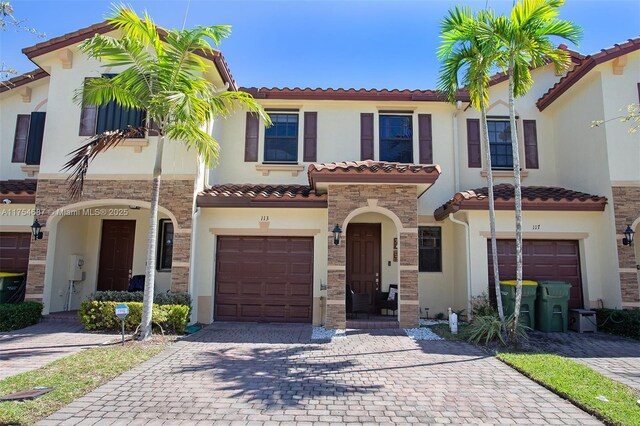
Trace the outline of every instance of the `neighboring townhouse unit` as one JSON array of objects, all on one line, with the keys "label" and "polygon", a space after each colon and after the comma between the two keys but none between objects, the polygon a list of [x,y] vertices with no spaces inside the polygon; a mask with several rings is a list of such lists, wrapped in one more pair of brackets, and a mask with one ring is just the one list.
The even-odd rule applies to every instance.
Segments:
[{"label": "neighboring townhouse unit", "polygon": [[[210,170],[179,143],[167,143],[160,201],[157,291],[189,291],[194,298],[193,322],[242,321],[305,322],[343,328],[346,324],[345,286],[367,295],[368,310],[376,311],[376,300],[394,284],[398,289],[397,323],[403,327],[416,326],[421,315],[469,308],[470,297],[493,292],[489,251],[489,218],[479,116],[462,92],[456,105],[446,103],[436,91],[272,88],[237,88],[220,54],[206,58],[212,65],[209,77],[217,85],[250,92],[268,111],[274,124],[267,129],[250,113],[239,113],[209,126],[221,147],[221,164]],[[144,120],[144,112],[124,112],[112,105],[82,110],[71,98],[85,79],[115,72],[82,55],[75,46],[93,34],[113,31],[107,24],[98,24],[22,50],[41,68],[31,78],[19,77],[0,89],[2,116],[0,193],[11,202],[0,209],[1,270],[28,271],[27,298],[44,301],[46,313],[75,308],[95,290],[125,290],[132,275],[144,274],[151,175],[156,135],[145,135],[101,155],[90,165],[83,198],[70,202],[62,169],[67,157],[88,135]],[[587,57],[571,52],[574,67],[564,76],[555,75],[550,65],[533,70],[534,86],[527,95],[516,100],[523,182],[525,279],[567,281],[572,284],[570,307],[640,307],[638,272],[640,249],[622,244],[622,233],[628,224],[636,231],[640,222],[640,139],[615,118],[627,104],[639,102],[640,39],[635,39]],[[513,179],[505,77],[496,75],[490,87],[489,130],[496,189],[497,227],[501,278],[513,280],[515,268]],[[68,262],[79,254],[84,259],[82,280],[68,282]],[[29,234],[34,215],[43,226],[43,238],[35,241]],[[594,129],[592,120],[610,120]],[[18,209],[35,214],[18,215]]]}]

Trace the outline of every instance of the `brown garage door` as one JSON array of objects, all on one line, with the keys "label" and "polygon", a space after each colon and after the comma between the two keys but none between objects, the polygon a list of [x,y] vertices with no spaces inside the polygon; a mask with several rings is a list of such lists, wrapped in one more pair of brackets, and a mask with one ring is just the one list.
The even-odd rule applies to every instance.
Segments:
[{"label": "brown garage door", "polygon": [[[579,252],[578,241],[564,240],[523,240],[523,279],[538,281],[564,281],[572,284],[569,302],[570,309],[583,307]],[[515,279],[516,267],[515,240],[497,240],[500,280],[510,280]],[[488,241],[489,277],[489,290],[492,301],[495,301],[494,281],[490,240]]]},{"label": "brown garage door", "polygon": [[313,238],[275,237],[242,237],[220,236],[217,245],[215,303],[214,320],[264,322],[312,322]]},{"label": "brown garage door", "polygon": [[27,272],[29,256],[30,244],[32,236],[31,233],[20,233],[4,232],[0,234],[0,272]]}]

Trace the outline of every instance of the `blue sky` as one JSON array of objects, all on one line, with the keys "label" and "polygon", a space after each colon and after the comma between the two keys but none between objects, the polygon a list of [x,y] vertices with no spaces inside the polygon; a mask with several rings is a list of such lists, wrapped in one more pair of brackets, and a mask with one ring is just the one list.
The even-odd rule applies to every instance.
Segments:
[{"label": "blue sky", "polygon": [[[309,0],[303,1],[191,0],[186,21],[187,26],[219,24],[232,24],[232,35],[220,47],[238,84],[242,86],[380,88],[435,89],[439,65],[435,53],[439,40],[439,23],[449,8],[455,5],[466,5],[476,9],[489,5],[499,13],[508,13],[512,0],[445,1],[441,0],[385,1],[381,0],[339,1]],[[568,0],[561,11],[561,17],[581,25],[585,32],[583,42],[575,50],[587,54],[640,35],[640,0]],[[50,38],[102,21],[110,9],[111,1],[95,0],[12,0],[16,17],[26,20],[25,25],[36,28]],[[9,30],[0,34],[0,50],[3,63],[22,72],[31,71],[35,66],[21,54],[21,49],[43,41],[28,33]],[[188,0],[133,0],[127,2],[139,12],[147,9],[157,24],[169,28],[182,27]]]}]

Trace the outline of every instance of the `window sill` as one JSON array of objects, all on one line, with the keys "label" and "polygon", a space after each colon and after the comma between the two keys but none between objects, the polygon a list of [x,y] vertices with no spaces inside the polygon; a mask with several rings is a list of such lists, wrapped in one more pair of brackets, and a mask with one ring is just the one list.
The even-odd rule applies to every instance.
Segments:
[{"label": "window sill", "polygon": [[123,142],[118,145],[118,146],[123,147],[133,147],[135,153],[141,153],[143,148],[148,147],[149,143],[148,139],[139,139],[135,138],[137,139],[127,139]]},{"label": "window sill", "polygon": [[28,165],[24,164],[26,165],[21,165],[21,171],[27,174],[28,177],[34,177],[36,173],[40,173],[39,172],[40,165]]},{"label": "window sill", "polygon": [[263,176],[269,176],[270,172],[290,172],[292,177],[296,177],[300,172],[304,171],[304,166],[296,164],[257,164],[255,167],[256,171],[261,171]]},{"label": "window sill", "polygon": [[[514,172],[511,170],[494,170],[492,174],[494,178],[495,177],[514,177]],[[520,174],[521,174],[522,179],[523,178],[528,176],[528,171],[526,170],[521,170]],[[487,171],[483,169],[480,173],[482,177],[487,177]]]}]

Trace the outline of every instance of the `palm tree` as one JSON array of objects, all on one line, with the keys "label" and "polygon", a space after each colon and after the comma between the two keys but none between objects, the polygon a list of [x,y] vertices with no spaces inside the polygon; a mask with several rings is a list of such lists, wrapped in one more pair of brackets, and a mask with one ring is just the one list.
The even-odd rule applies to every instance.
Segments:
[{"label": "palm tree", "polygon": [[[516,230],[516,294],[514,318],[519,319],[522,291],[522,272],[523,268],[522,251],[522,202],[520,161],[515,116],[515,98],[525,95],[533,84],[530,70],[551,63],[558,74],[564,72],[571,64],[570,57],[566,51],[555,46],[549,37],[556,36],[569,41],[577,45],[582,35],[582,29],[575,24],[558,18],[560,7],[564,4],[564,0],[521,0],[513,7],[509,18],[501,16],[493,21],[492,31],[487,31],[480,37],[486,39],[499,40],[500,48],[498,62],[507,74],[509,83],[508,89],[510,124],[513,158]],[[509,333],[511,344],[518,345],[516,329],[519,321],[515,320],[511,324]]]},{"label": "palm tree", "polygon": [[[443,61],[439,75],[438,88],[446,94],[450,102],[455,103],[458,91],[461,86],[468,90],[472,105],[480,111],[482,127],[482,139],[485,155],[485,162],[487,170],[487,184],[488,190],[492,256],[498,314],[503,327],[503,331],[507,332],[500,292],[495,220],[495,213],[492,170],[487,123],[486,108],[489,102],[488,88],[490,77],[490,72],[494,65],[498,46],[495,40],[487,37],[483,38],[478,37],[481,28],[488,29],[495,17],[491,10],[480,11],[475,18],[470,8],[466,7],[455,7],[449,11],[449,15],[441,23],[442,34],[441,35],[442,43],[438,50],[438,58]],[[463,72],[462,81],[459,81],[459,74]]]},{"label": "palm tree", "polygon": [[152,186],[143,311],[139,339],[144,340],[150,338],[155,278],[158,203],[162,168],[163,147],[166,140],[180,142],[197,151],[200,160],[211,167],[218,162],[219,147],[217,141],[202,128],[215,118],[227,116],[238,108],[243,108],[259,115],[267,125],[271,122],[261,107],[249,94],[216,87],[202,76],[211,64],[200,55],[216,55],[207,37],[216,46],[230,34],[230,26],[200,26],[192,29],[164,30],[157,28],[148,14],[141,18],[131,9],[125,6],[116,6],[108,22],[122,33],[121,37],[96,35],[81,44],[80,49],[90,57],[100,60],[105,67],[127,67],[113,78],[88,79],[83,87],[76,92],[75,99],[85,105],[97,106],[113,101],[121,107],[146,111],[147,123],[142,127],[108,131],[90,138],[85,144],[71,153],[72,157],[63,168],[72,172],[68,179],[71,197],[78,197],[82,194],[84,178],[91,160],[100,153],[119,144],[127,138],[153,128],[158,134]]}]

